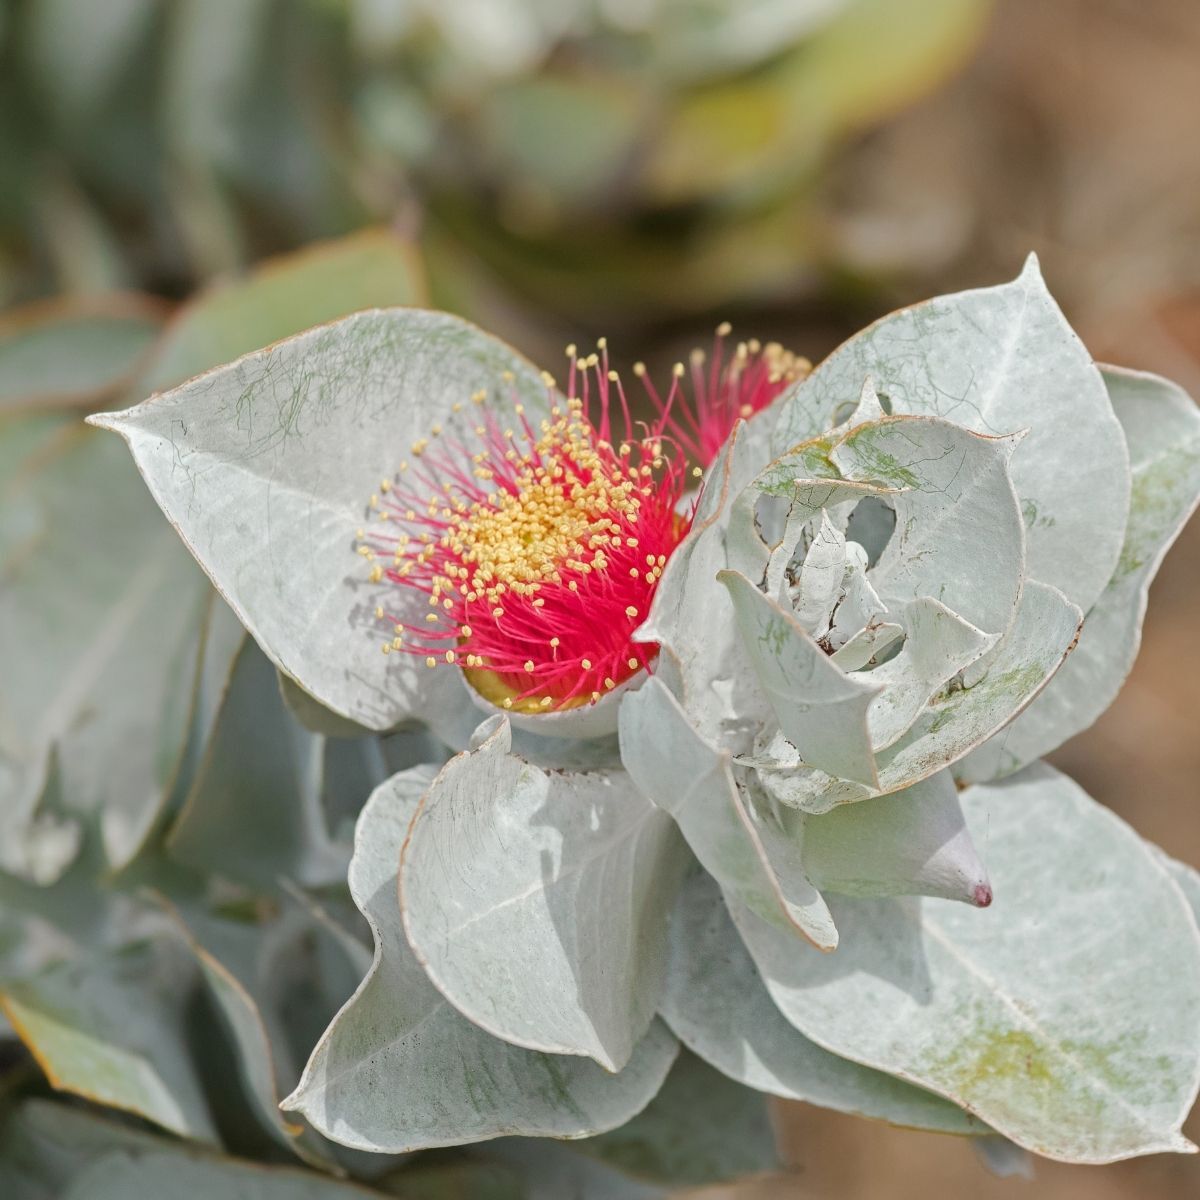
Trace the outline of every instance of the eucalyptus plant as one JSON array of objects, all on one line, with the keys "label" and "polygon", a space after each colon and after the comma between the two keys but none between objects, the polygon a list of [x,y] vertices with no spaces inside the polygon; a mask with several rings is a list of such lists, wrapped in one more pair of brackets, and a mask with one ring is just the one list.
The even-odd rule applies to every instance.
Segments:
[{"label": "eucalyptus plant", "polygon": [[[1177,386],[1154,375],[1093,364],[1030,262],[1014,283],[942,297],[881,319],[814,368],[777,346],[718,339],[658,389],[639,365],[635,384],[610,366],[607,345],[569,355],[561,381],[462,319],[425,309],[371,309],[274,344],[93,423],[122,434],[157,505],[280,677],[288,708],[321,736],[427,730],[358,812],[347,881],[375,945],[352,996],[305,1049],[308,1064],[281,1109],[329,1147],[393,1155],[514,1135],[604,1142],[668,1095],[679,1070],[713,1070],[732,1085],[925,1129],[1009,1141],[1051,1159],[1092,1163],[1191,1147],[1180,1131],[1200,1082],[1200,882],[1038,758],[1090,724],[1112,701],[1135,657],[1150,578],[1200,496],[1200,413]],[[222,793],[256,767],[258,706],[229,719],[241,756]],[[253,855],[298,831],[265,823]],[[215,871],[222,855],[219,822],[204,843]],[[221,743],[210,743],[208,770],[221,771]]]}]

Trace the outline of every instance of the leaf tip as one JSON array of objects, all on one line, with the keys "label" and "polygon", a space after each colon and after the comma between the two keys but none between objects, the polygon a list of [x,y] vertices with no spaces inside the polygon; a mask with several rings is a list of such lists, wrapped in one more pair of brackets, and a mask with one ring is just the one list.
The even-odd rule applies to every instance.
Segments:
[{"label": "leaf tip", "polygon": [[1035,281],[1045,283],[1040,267],[1040,261],[1036,251],[1030,251],[1025,260],[1021,271],[1018,277],[1018,282],[1027,283]]}]

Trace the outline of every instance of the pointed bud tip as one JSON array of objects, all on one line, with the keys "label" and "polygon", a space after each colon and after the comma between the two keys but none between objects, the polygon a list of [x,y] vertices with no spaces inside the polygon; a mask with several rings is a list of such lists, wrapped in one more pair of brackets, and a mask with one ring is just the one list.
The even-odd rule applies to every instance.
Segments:
[{"label": "pointed bud tip", "polygon": [[984,882],[976,885],[972,893],[972,903],[977,907],[982,908],[986,908],[990,906],[993,900],[993,892],[990,884]]}]

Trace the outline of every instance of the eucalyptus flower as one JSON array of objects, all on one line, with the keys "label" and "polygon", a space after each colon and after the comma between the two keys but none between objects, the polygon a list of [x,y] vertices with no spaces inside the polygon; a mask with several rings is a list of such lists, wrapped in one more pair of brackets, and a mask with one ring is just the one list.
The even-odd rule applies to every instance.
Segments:
[{"label": "eucalyptus flower", "polygon": [[376,936],[372,969],[317,1045],[288,1106],[332,1138],[367,1150],[400,1151],[515,1133],[583,1138],[629,1121],[659,1089],[681,1042],[728,1076],[759,1090],[936,1131],[1003,1135],[1040,1154],[1089,1163],[1190,1146],[1179,1131],[1200,1080],[1200,883],[1037,758],[1091,722],[1113,697],[1135,654],[1149,578],[1200,494],[1200,415],[1179,388],[1154,376],[1093,365],[1031,264],[1013,284],[936,299],[882,319],[814,369],[776,346],[718,344],[644,399],[654,416],[639,424],[606,349],[570,355],[565,388],[462,320],[418,310],[373,310],[286,340],[98,423],[122,432],[161,508],[309,712],[381,730],[422,721],[458,754],[396,775],[372,794],[359,818],[349,889]]}]

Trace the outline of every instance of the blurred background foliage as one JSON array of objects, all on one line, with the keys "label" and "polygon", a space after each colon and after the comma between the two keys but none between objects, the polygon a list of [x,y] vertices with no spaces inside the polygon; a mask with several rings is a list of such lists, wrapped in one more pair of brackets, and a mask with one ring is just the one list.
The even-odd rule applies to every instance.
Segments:
[{"label": "blurred background foliage", "polygon": [[175,296],[254,259],[379,220],[399,223],[424,240],[434,279],[452,296],[463,272],[489,271],[517,296],[578,321],[636,321],[724,304],[794,295],[835,265],[815,194],[832,151],[945,79],[978,41],[989,0],[105,0],[10,0],[0,45],[0,236],[0,294],[14,300],[51,291],[78,293],[123,286]]},{"label": "blurred background foliage", "polygon": [[[276,339],[365,306],[434,303],[480,321],[553,369],[564,342],[609,334],[621,359],[669,363],[721,318],[817,359],[844,335],[900,302],[1013,276],[1030,248],[1096,357],[1162,371],[1200,393],[1200,11],[1181,0],[347,0],[2,0],[0,29],[0,1008],[0,1194],[20,1200],[166,1193],[167,1184],[263,1198],[297,1195],[289,1161],[348,1172],[378,1193],[416,1197],[647,1196],[772,1165],[762,1104],[685,1064],[641,1126],[567,1150],[510,1141],[464,1155],[366,1162],[277,1111],[321,1029],[361,976],[370,948],[343,886],[352,819],[371,787],[395,769],[445,752],[416,731],[380,738],[333,726],[273,673],[164,523],[118,439],[81,427],[83,412],[122,406]],[[1056,760],[1150,838],[1199,863],[1200,665],[1193,648],[1200,533],[1193,524],[1157,580],[1142,658],[1118,704]],[[967,1145],[795,1107],[775,1113],[791,1175],[738,1191],[738,1196],[1008,1196],[1013,1185],[986,1175]],[[1061,1200],[1185,1196],[1200,1187],[1195,1160],[1161,1158],[1095,1171],[1039,1164],[1036,1194]],[[370,1194],[324,1176],[308,1176],[314,1200]]]}]

